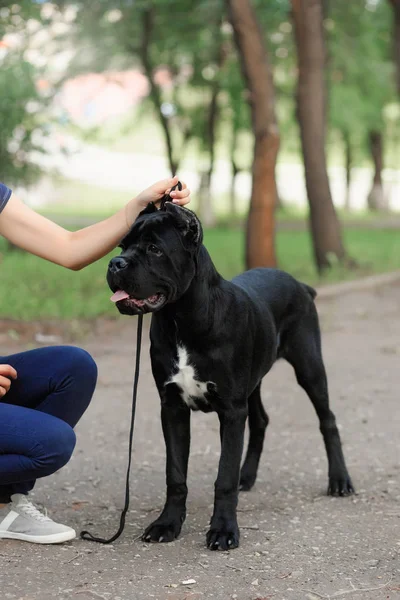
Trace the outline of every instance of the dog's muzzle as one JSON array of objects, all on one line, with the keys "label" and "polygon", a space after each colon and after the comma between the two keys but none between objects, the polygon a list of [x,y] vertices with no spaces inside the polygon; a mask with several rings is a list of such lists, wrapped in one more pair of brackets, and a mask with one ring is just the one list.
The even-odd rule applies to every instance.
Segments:
[{"label": "dog's muzzle", "polygon": [[128,263],[123,257],[119,256],[111,259],[108,266],[108,269],[111,274],[115,274],[123,270],[128,266]]},{"label": "dog's muzzle", "polygon": [[156,292],[146,297],[136,291],[132,293],[127,291],[131,287],[129,284],[129,276],[125,271],[129,265],[128,261],[123,256],[112,258],[109,264],[107,278],[110,288],[114,292],[111,301],[115,303],[119,311],[123,314],[134,315],[143,314],[156,311],[163,307],[167,300],[166,294],[160,292]]}]

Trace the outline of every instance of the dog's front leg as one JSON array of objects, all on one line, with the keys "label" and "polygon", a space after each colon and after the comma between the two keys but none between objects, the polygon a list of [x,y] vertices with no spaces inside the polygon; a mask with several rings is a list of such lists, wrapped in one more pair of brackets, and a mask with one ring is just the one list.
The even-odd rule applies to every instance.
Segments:
[{"label": "dog's front leg", "polygon": [[190,410],[179,398],[177,402],[163,402],[161,412],[163,433],[166,445],[167,457],[166,471],[167,493],[165,506],[160,516],[146,530],[142,537],[145,542],[171,542],[179,536],[184,521],[186,517],[187,479],[187,473],[190,444]]},{"label": "dog's front leg", "polygon": [[240,469],[247,412],[245,409],[231,409],[219,413],[221,437],[221,453],[218,474],[215,484],[214,512],[210,524],[210,528],[207,534],[207,546],[213,550],[229,550],[239,546],[239,531],[236,512],[237,507]]}]

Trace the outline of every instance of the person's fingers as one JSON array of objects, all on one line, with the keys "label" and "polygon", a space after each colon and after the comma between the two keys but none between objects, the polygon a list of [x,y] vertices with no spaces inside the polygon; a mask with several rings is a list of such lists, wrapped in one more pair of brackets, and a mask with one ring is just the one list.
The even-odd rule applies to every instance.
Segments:
[{"label": "person's fingers", "polygon": [[175,176],[175,177],[162,180],[156,184],[155,185],[160,193],[169,193],[169,192],[173,186],[177,185],[178,181],[178,176]]},{"label": "person's fingers", "polygon": [[[177,176],[172,177],[174,178],[170,178],[162,180],[153,185],[153,189],[154,189],[161,195],[165,194],[169,194],[172,188],[177,185],[179,181],[179,177]],[[187,187],[186,183],[185,183],[181,181],[182,186],[182,190],[186,188]]]},{"label": "person's fingers", "polygon": [[3,364],[5,365],[0,365],[0,374],[7,377],[11,377],[13,379],[17,379],[17,372],[11,365]]},{"label": "person's fingers", "polygon": [[5,377],[1,376],[0,377],[0,387],[6,391],[7,392],[8,392],[11,386],[11,381]]},{"label": "person's fingers", "polygon": [[[171,191],[171,195],[174,195],[177,191],[178,195],[182,191],[186,189],[187,189],[187,184],[183,182],[181,182],[182,186],[182,190],[180,191],[177,187],[172,193]],[[169,189],[168,192],[169,194]]]},{"label": "person's fingers", "polygon": [[189,196],[190,194],[190,190],[187,188],[183,189],[181,191],[177,190],[171,192],[171,197],[178,198],[184,198]]},{"label": "person's fingers", "polygon": [[180,192],[170,194],[173,199],[173,203],[181,205],[184,205],[190,202],[190,191],[189,189],[185,189]]},{"label": "person's fingers", "polygon": [[190,198],[184,198],[186,199],[178,200],[173,200],[173,203],[180,206],[184,206],[190,203]]},{"label": "person's fingers", "polygon": [[0,387],[0,397],[2,397],[6,395],[6,390],[2,387]]}]

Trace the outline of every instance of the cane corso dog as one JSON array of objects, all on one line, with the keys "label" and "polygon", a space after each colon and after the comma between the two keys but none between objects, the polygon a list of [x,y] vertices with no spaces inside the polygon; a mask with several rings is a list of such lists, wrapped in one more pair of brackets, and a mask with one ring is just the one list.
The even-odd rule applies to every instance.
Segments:
[{"label": "cane corso dog", "polygon": [[[215,488],[214,508],[206,541],[210,549],[228,550],[239,546],[239,531],[236,513],[239,489],[250,490],[255,483],[268,417],[262,405],[260,390],[262,381],[277,359],[285,359],[293,366],[298,383],[306,391],[317,413],[329,463],[328,494],[343,496],[353,493],[353,486],[346,467],[335,417],[330,409],[326,374],[322,357],[319,324],[314,301],[317,292],[286,273],[276,269],[256,268],[227,281],[219,275],[204,245],[201,223],[192,211],[167,201],[162,211],[151,204],[141,213],[121,243],[122,253],[109,262],[107,279],[119,312],[130,316],[153,312],[150,332],[152,370],[161,400],[161,415],[167,455],[166,472],[167,486],[165,506],[160,516],[144,531],[143,540],[150,542],[170,542],[179,536],[186,515],[187,475],[190,440],[190,411],[216,412],[220,423],[221,453]],[[249,423],[249,444],[244,462],[241,468],[246,419]]]}]

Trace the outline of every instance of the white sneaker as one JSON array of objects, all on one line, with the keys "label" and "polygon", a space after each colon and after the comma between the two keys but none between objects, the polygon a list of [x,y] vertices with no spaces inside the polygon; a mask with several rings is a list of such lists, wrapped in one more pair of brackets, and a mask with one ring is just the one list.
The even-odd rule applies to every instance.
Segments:
[{"label": "white sneaker", "polygon": [[[53,544],[60,543],[74,539],[76,537],[76,533],[72,528],[55,522],[41,512],[28,500],[27,496],[20,494],[15,494],[11,496],[11,503],[7,505],[6,509],[0,510],[0,538],[12,539],[42,544]],[[5,513],[4,518],[2,513]]]}]

